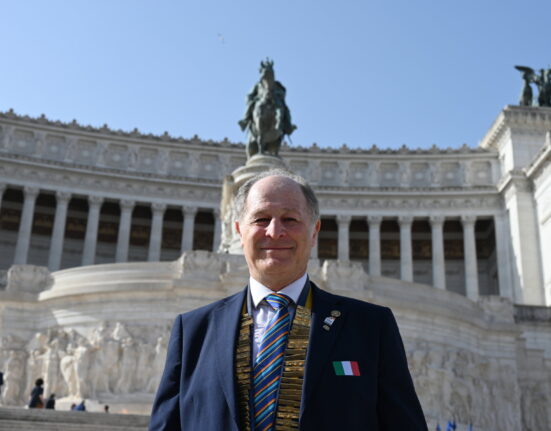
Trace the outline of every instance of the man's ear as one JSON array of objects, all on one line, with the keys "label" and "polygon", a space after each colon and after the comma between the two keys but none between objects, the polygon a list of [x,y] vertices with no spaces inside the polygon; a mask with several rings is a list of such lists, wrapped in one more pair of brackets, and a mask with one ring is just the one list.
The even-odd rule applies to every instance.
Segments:
[{"label": "man's ear", "polygon": [[241,238],[240,226],[239,225],[239,221],[236,220],[234,223],[235,229]]},{"label": "man's ear", "polygon": [[319,218],[315,223],[313,231],[312,240],[315,242],[317,239],[317,237],[321,227],[321,221]]}]

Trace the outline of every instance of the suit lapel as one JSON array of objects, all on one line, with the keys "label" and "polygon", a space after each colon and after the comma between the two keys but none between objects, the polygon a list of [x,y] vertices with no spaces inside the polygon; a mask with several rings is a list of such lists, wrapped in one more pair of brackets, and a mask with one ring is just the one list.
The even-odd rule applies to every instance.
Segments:
[{"label": "suit lapel", "polygon": [[[338,297],[323,291],[311,283],[313,294],[312,317],[310,333],[310,340],[308,349],[301,406],[301,419],[308,407],[310,399],[319,378],[337,338],[343,321],[345,317],[344,311],[338,306],[340,301]],[[333,310],[338,310],[341,314],[330,327],[328,331],[323,328],[325,318],[330,317]]]},{"label": "suit lapel", "polygon": [[234,373],[235,365],[235,350],[236,340],[241,314],[243,304],[247,291],[247,287],[243,292],[229,297],[214,313],[214,318],[216,333],[216,346],[215,346],[217,369],[223,392],[226,398],[232,416],[237,426],[238,418]]}]

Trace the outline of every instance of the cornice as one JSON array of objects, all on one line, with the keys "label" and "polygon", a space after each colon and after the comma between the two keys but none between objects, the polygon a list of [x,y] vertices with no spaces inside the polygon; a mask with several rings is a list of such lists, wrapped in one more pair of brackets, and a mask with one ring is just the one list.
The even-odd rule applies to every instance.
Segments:
[{"label": "cornice", "polygon": [[551,129],[551,108],[547,107],[531,107],[507,105],[500,113],[480,143],[480,147],[484,149],[497,149],[498,143],[505,131],[510,128],[519,127],[523,129],[529,129],[545,133],[547,130]]},{"label": "cornice", "polygon": [[175,143],[190,145],[199,145],[203,147],[215,147],[238,148],[244,151],[245,145],[241,143],[230,142],[227,138],[221,141],[204,140],[195,135],[191,138],[173,137],[167,132],[161,135],[149,134],[142,133],[136,128],[130,132],[119,129],[111,129],[106,123],[101,127],[96,127],[89,125],[81,125],[75,120],[68,123],[57,120],[50,120],[43,114],[37,118],[26,115],[18,115],[11,109],[6,112],[0,112],[0,119],[6,119],[21,125],[45,127],[50,127],[60,129],[69,132],[83,132],[93,134],[96,139],[115,138],[127,138],[135,142],[136,139],[145,140],[156,142]]},{"label": "cornice", "polygon": [[[212,148],[223,148],[245,150],[245,144],[238,142],[230,142],[227,138],[221,141],[205,140],[201,139],[196,135],[191,138],[173,137],[167,132],[161,135],[141,133],[137,128],[129,132],[120,129],[116,130],[112,129],[106,124],[101,127],[96,127],[89,125],[81,125],[75,120],[67,123],[57,120],[50,120],[43,114],[37,118],[26,115],[19,115],[11,109],[6,112],[0,112],[0,118],[15,124],[31,127],[42,127],[60,129],[67,132],[78,132],[92,135],[96,139],[125,139],[135,142],[137,139],[151,143],[173,143],[194,146],[199,146],[205,149]],[[399,149],[381,148],[375,145],[368,149],[350,148],[345,144],[338,148],[328,147],[319,147],[316,142],[308,147],[300,146],[289,146],[287,142],[284,142],[281,149],[281,154],[291,156],[295,154],[322,155],[376,155],[409,156],[474,155],[486,153],[488,150],[478,147],[470,147],[465,144],[458,148],[440,148],[435,145],[427,149],[411,149],[403,145]]]}]

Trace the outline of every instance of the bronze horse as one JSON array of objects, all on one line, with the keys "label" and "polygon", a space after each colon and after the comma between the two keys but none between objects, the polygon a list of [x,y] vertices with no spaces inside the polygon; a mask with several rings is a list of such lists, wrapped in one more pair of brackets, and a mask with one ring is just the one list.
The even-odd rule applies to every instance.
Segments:
[{"label": "bronze horse", "polygon": [[247,110],[244,117],[239,123],[242,130],[248,129],[248,135],[247,154],[248,158],[258,154],[277,156],[284,136],[292,133],[297,127],[291,123],[289,110],[285,103],[286,88],[279,82],[275,80],[275,76],[273,68],[273,61],[267,60],[261,62],[260,73],[260,80],[249,94],[247,98]]}]

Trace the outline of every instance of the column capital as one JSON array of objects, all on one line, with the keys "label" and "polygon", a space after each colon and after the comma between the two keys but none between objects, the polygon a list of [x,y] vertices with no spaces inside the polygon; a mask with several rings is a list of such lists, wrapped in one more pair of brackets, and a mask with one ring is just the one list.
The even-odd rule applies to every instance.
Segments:
[{"label": "column capital", "polygon": [[367,220],[369,225],[376,225],[381,224],[383,218],[382,216],[370,215],[366,217]]},{"label": "column capital", "polygon": [[431,215],[429,218],[430,224],[433,226],[438,226],[443,225],[446,219],[447,218],[443,215]]},{"label": "column capital", "polygon": [[136,203],[134,200],[124,199],[123,199],[119,201],[119,205],[122,211],[123,210],[129,210],[133,209]]},{"label": "column capital", "polygon": [[157,202],[153,202],[155,203],[152,203],[151,207],[154,213],[164,213],[167,207],[167,204]]},{"label": "column capital", "polygon": [[38,187],[30,186],[25,186],[24,189],[24,193],[25,197],[29,197],[34,198],[38,196],[40,190]]},{"label": "column capital", "polygon": [[349,215],[341,214],[337,214],[336,217],[337,222],[339,225],[343,224],[349,224],[351,221],[352,217]]},{"label": "column capital", "polygon": [[94,195],[90,195],[88,198],[88,202],[90,206],[99,206],[103,203],[104,199],[103,197]]},{"label": "column capital", "polygon": [[398,217],[398,222],[400,226],[404,225],[405,226],[410,225],[413,223],[414,217],[410,215],[403,215]]},{"label": "column capital", "polygon": [[461,218],[461,224],[462,222],[463,226],[470,225],[474,225],[477,219],[477,216],[475,215],[462,215]]},{"label": "column capital", "polygon": [[183,206],[182,208],[185,215],[188,216],[195,216],[198,211],[198,208],[193,206]]},{"label": "column capital", "polygon": [[61,203],[66,203],[70,200],[72,195],[70,192],[62,191],[56,191],[56,200],[58,204]]}]

